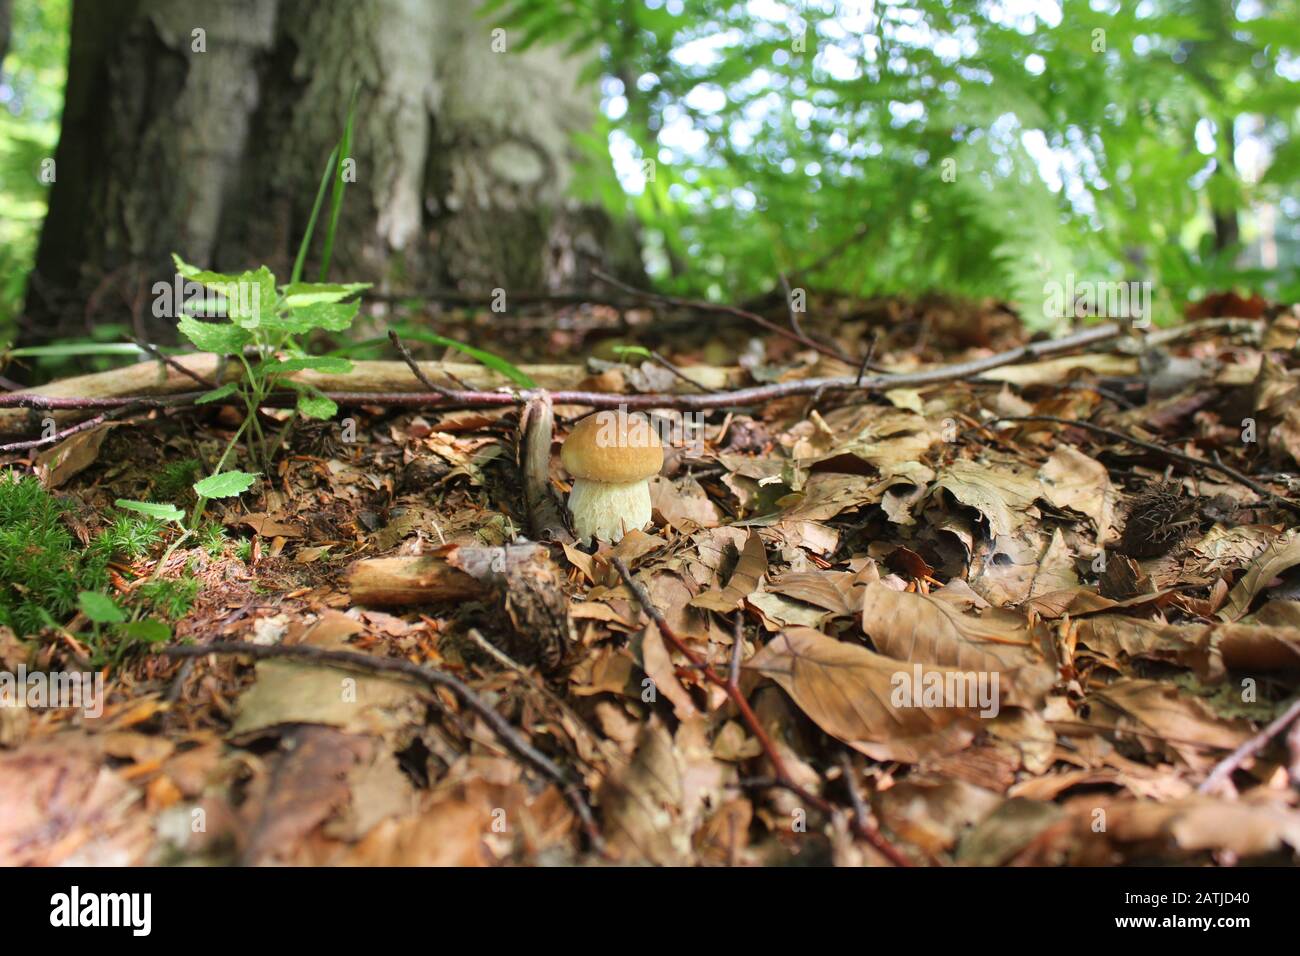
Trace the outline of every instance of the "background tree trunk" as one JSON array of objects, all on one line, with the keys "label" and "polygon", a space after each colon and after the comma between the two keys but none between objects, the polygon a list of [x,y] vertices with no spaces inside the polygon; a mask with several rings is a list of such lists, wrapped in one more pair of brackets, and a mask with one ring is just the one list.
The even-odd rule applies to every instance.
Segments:
[{"label": "background tree trunk", "polygon": [[[124,0],[110,4],[77,0],[74,7],[67,101],[56,162],[57,174],[28,301],[28,340],[77,333],[96,321],[125,321],[153,338],[171,331],[151,326],[151,284],[170,278],[169,252],[204,266],[230,271],[263,262],[287,279],[329,151],[340,136],[353,86],[359,89],[354,138],[355,180],[348,185],[331,271],[332,277],[375,281],[388,292],[450,287],[466,292],[525,291],[582,287],[591,260],[634,277],[640,262],[630,230],[568,197],[579,162],[572,137],[596,118],[597,91],[578,80],[581,63],[540,47],[521,52],[478,13],[478,3],[381,0],[361,4],[282,0]],[[318,224],[314,254],[325,230]],[[310,258],[306,278],[317,277]]]},{"label": "background tree trunk", "polygon": [[12,0],[0,0],[0,66],[2,66],[7,53],[10,39],[12,4]]}]

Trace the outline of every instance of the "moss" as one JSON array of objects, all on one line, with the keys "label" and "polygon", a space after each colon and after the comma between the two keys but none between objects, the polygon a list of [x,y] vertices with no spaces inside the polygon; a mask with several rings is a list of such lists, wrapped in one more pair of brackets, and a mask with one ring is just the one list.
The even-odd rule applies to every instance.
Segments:
[{"label": "moss", "polygon": [[35,478],[20,477],[11,472],[0,476],[0,622],[21,635],[31,634],[47,626],[64,622],[75,613],[79,591],[103,591],[108,585],[108,563],[115,555],[133,559],[145,556],[160,539],[162,527],[153,519],[118,518],[86,548],[81,548],[62,519],[66,506],[49,494]]}]

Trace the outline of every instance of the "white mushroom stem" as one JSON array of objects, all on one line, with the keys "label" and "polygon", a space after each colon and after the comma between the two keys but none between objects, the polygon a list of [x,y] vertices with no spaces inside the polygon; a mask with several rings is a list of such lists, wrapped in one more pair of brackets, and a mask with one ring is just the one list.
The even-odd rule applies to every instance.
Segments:
[{"label": "white mushroom stem", "polygon": [[577,537],[583,540],[594,538],[617,543],[627,531],[641,528],[651,520],[652,513],[648,479],[622,483],[608,483],[579,478],[574,481],[568,504]]}]

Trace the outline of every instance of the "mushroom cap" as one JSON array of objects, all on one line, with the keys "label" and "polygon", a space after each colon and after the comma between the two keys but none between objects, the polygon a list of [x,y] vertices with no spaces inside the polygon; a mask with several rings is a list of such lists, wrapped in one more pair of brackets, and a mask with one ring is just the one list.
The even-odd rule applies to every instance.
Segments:
[{"label": "mushroom cap", "polygon": [[644,416],[606,409],[588,416],[577,423],[562,446],[561,457],[565,469],[572,477],[606,483],[625,483],[646,479],[658,473],[663,465],[663,449],[655,430]]}]

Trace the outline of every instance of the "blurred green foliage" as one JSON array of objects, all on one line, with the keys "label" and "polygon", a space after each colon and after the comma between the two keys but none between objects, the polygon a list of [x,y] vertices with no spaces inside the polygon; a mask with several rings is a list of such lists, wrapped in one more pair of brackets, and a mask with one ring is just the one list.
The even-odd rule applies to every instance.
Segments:
[{"label": "blurred green foliage", "polygon": [[[749,0],[704,4],[670,0],[490,0],[485,15],[506,26],[515,46],[554,42],[591,59],[589,75],[603,82],[605,122],[586,142],[595,158],[612,154],[618,175],[586,179],[613,210],[634,212],[642,225],[653,274],[672,290],[735,300],[776,287],[779,275],[832,257],[803,282],[857,293],[941,291],[1015,298],[1033,319],[1048,281],[1142,279],[1153,282],[1158,316],[1210,289],[1236,285],[1293,300],[1300,296],[1300,201],[1300,5],[1294,0],[822,0]],[[1239,213],[1242,243],[1220,249],[1212,214]]]},{"label": "blurred green foliage", "polygon": [[15,318],[22,306],[26,278],[34,260],[40,225],[46,210],[48,187],[40,178],[42,162],[53,157],[58,138],[65,82],[70,23],[70,0],[15,0],[12,12],[11,41],[8,53],[0,67],[0,339],[11,340]]}]

